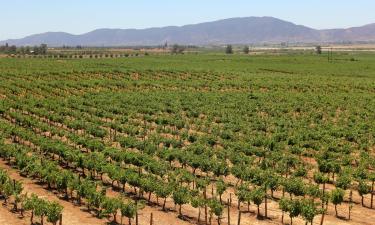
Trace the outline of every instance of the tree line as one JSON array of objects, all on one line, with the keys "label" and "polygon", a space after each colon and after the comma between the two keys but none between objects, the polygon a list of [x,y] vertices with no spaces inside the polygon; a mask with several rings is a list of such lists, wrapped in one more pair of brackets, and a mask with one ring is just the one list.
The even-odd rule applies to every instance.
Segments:
[{"label": "tree line", "polygon": [[[234,53],[233,46],[231,45],[227,45],[225,48],[225,53],[228,54],[232,54]],[[247,54],[251,53],[250,52],[250,50],[249,46],[244,46],[243,50],[242,48],[242,53]]]},{"label": "tree line", "polygon": [[24,46],[18,47],[15,45],[9,45],[8,43],[4,44],[6,45],[0,46],[0,53],[9,54],[26,54],[43,55],[47,54],[48,47],[46,44],[42,44],[38,46],[34,46],[32,47],[28,46]]}]

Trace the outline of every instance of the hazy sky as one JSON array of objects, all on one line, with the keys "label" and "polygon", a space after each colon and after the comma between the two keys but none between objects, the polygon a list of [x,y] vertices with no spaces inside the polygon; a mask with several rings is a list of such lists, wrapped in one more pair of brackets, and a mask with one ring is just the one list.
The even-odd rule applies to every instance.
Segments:
[{"label": "hazy sky", "polygon": [[183,25],[233,17],[260,16],[271,16],[315,28],[341,28],[375,23],[375,0],[0,0],[0,40],[11,38],[19,38],[27,35],[49,31],[63,31],[78,34],[84,33],[99,28],[141,28],[171,25]]}]

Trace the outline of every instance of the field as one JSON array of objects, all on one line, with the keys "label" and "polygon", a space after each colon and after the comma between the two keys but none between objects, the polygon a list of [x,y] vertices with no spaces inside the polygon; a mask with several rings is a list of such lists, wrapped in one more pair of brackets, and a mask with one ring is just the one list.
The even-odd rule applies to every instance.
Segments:
[{"label": "field", "polygon": [[[136,57],[107,59],[64,59],[0,58],[0,191],[1,195],[0,224],[30,224],[30,219],[37,223],[51,224],[51,218],[60,214],[51,204],[62,206],[62,225],[127,224],[158,225],[221,224],[243,225],[256,224],[349,224],[375,225],[375,207],[373,201],[375,172],[375,55],[368,53],[353,53],[335,53],[333,62],[327,62],[327,56],[297,53],[274,55],[226,55],[218,54],[152,55]],[[35,194],[49,206],[42,210],[31,203],[31,194]]]}]

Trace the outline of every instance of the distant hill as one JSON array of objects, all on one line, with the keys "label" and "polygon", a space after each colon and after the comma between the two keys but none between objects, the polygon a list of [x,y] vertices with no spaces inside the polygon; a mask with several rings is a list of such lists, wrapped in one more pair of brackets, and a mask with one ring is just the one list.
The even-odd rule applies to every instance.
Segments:
[{"label": "distant hill", "polygon": [[1,41],[0,44],[8,43],[11,45],[37,45],[44,43],[50,46],[59,46],[66,45],[73,46],[77,45],[88,46],[124,46],[147,45],[160,45],[166,42],[190,45],[216,45],[225,44],[280,43],[282,42],[295,43],[341,42],[346,41],[350,42],[365,41],[375,41],[375,24],[368,25],[361,27],[345,29],[318,30],[271,17],[247,17],[245,18],[235,18],[178,27],[174,26],[158,28],[138,29],[100,29],[80,35],[74,35],[62,32],[50,32],[33,35],[20,39],[16,39]]}]

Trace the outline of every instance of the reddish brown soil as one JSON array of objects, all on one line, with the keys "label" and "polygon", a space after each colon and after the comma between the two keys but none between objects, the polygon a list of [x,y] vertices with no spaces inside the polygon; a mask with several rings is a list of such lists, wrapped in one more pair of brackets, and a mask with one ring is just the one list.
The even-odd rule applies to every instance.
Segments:
[{"label": "reddish brown soil", "polygon": [[5,206],[1,205],[0,208],[0,224],[3,225],[29,225],[30,223],[25,219],[19,218],[18,215],[15,214],[9,211]]}]

